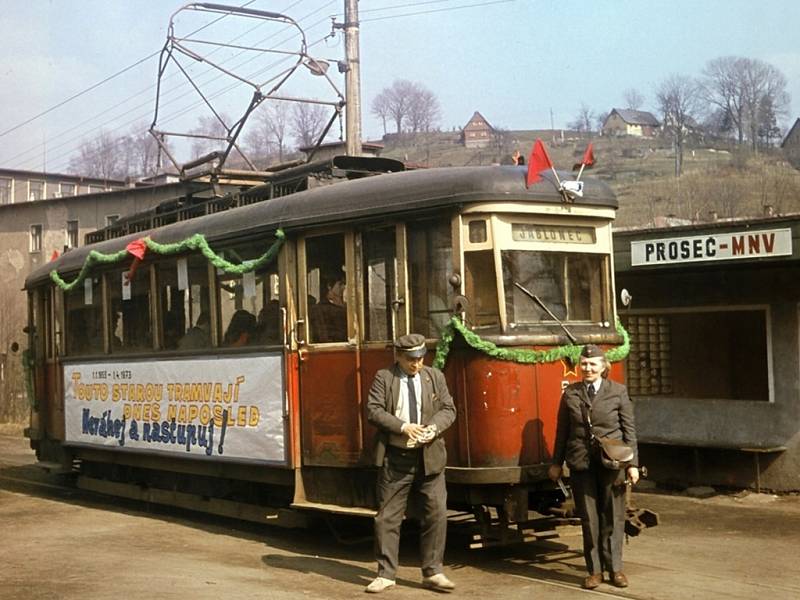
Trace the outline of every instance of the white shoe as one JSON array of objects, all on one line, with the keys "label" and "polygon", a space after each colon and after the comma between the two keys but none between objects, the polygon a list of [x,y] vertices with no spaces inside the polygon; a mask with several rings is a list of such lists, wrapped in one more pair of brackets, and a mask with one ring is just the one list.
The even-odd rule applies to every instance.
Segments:
[{"label": "white shoe", "polygon": [[384,591],[395,586],[395,580],[393,580],[378,576],[371,582],[365,587],[365,592],[370,593],[379,593]]},{"label": "white shoe", "polygon": [[455,585],[447,576],[442,573],[438,573],[429,577],[424,577],[421,584],[426,588],[440,592],[450,592],[455,589]]}]

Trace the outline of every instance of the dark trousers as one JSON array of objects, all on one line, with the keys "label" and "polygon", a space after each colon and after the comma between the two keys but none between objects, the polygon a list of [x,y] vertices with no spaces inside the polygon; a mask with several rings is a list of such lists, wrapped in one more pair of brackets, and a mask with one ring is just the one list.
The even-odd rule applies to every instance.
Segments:
[{"label": "dark trousers", "polygon": [[584,471],[570,471],[570,478],[577,512],[581,519],[584,554],[587,570],[591,574],[598,574],[607,571],[622,572],[622,547],[626,509],[625,504],[625,484],[620,485],[622,478],[621,472],[605,468],[601,465],[592,461],[590,468]]},{"label": "dark trousers", "polygon": [[425,476],[421,450],[403,450],[389,447],[378,480],[379,511],[375,518],[375,548],[378,565],[378,576],[394,580],[398,566],[400,532],[410,495],[413,494],[421,509],[420,523],[421,527],[420,548],[422,574],[427,577],[442,572],[443,558],[446,540],[446,490],[444,473]]}]

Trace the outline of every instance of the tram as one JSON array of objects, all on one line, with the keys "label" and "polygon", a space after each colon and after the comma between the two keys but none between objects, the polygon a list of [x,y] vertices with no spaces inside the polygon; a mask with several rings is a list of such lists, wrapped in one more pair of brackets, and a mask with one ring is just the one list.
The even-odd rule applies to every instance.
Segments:
[{"label": "tram", "polygon": [[[393,362],[392,339],[406,333],[422,333],[430,345],[426,360],[443,368],[457,408],[457,421],[445,434],[448,451],[447,483],[450,508],[478,514],[492,508],[508,523],[526,521],[530,510],[543,511],[561,498],[546,474],[554,443],[558,405],[562,388],[579,377],[574,361],[582,343],[595,343],[613,351],[624,347],[624,331],[616,325],[611,230],[617,204],[611,188],[596,179],[582,182],[581,194],[567,196],[553,173],[543,171],[539,181],[526,187],[526,169],[514,166],[431,168],[370,175],[351,161],[340,183],[295,191],[268,182],[239,192],[223,210],[130,233],[100,232],[93,243],[70,251],[28,276],[31,419],[28,434],[39,459],[77,471],[81,488],[254,520],[280,523],[306,511],[374,515],[373,429],[365,417],[366,400],[375,371]],[[613,363],[612,377],[622,377],[621,363]]]}]

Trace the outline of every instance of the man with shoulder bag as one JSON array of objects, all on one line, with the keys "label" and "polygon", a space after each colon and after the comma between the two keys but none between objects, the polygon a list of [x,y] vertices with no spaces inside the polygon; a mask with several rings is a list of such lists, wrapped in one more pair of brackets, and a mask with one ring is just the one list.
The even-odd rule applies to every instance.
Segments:
[{"label": "man with shoulder bag", "polygon": [[583,582],[583,588],[594,589],[602,583],[604,570],[609,573],[609,582],[618,587],[628,587],[628,581],[622,569],[622,546],[626,513],[625,499],[626,483],[635,484],[639,478],[637,445],[632,404],[625,386],[607,379],[609,367],[604,354],[597,346],[589,344],[582,349],[580,365],[583,381],[567,386],[562,396],[559,410],[554,455],[548,474],[553,481],[558,481],[563,473],[562,464],[567,463],[577,511],[581,519],[584,551],[588,575]]}]

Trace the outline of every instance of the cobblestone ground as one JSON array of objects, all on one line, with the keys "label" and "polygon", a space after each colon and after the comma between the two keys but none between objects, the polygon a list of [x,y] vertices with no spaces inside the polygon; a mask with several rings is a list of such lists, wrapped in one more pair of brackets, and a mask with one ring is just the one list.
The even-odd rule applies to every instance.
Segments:
[{"label": "cobblestone ground", "polygon": [[[245,524],[95,495],[62,486],[60,480],[33,466],[33,456],[18,430],[0,429],[0,599],[149,599],[156,597],[231,600],[250,598],[287,599],[343,599],[359,596],[374,572],[371,541],[363,538],[364,531],[348,531],[342,522],[309,530],[288,530]],[[634,494],[636,505],[660,512],[662,524],[634,539],[625,547],[626,570],[632,585],[623,591],[604,584],[594,593],[578,588],[583,575],[579,535],[552,541],[498,549],[469,551],[462,536],[450,535],[445,570],[458,585],[454,598],[564,599],[587,598],[587,594],[640,599],[794,599],[800,597],[800,565],[796,559],[800,532],[800,497],[760,494],[721,495],[703,499],[653,493]],[[393,600],[434,596],[421,588],[413,532],[409,532],[404,542],[397,588],[384,594]],[[356,543],[343,543],[340,538],[361,539]]]}]

